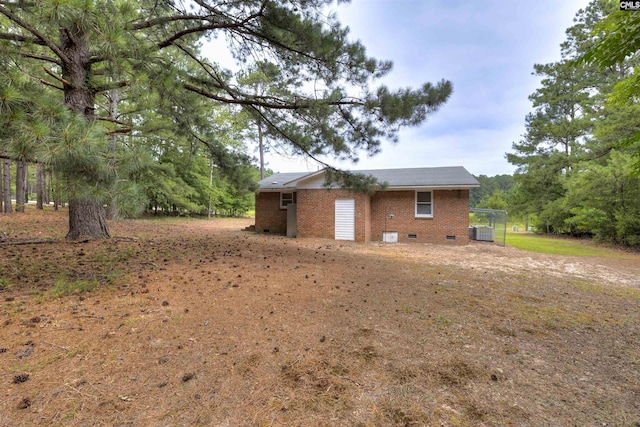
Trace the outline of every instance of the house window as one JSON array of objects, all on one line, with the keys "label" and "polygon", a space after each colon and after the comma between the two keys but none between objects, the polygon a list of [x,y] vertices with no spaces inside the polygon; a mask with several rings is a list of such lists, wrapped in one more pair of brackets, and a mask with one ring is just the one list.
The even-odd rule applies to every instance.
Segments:
[{"label": "house window", "polygon": [[295,194],[294,192],[290,192],[286,193],[282,192],[284,193],[280,193],[280,208],[282,209],[286,209],[287,205],[295,203]]},{"label": "house window", "polygon": [[416,191],[416,200],[415,217],[433,217],[433,208],[432,191]]}]

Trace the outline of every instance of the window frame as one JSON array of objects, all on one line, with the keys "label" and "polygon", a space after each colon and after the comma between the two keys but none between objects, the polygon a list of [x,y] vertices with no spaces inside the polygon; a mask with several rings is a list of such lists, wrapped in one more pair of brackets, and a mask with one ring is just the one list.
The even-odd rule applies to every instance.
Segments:
[{"label": "window frame", "polygon": [[[434,214],[434,194],[433,190],[426,190],[416,190],[415,192],[414,209],[416,218],[433,218]],[[430,202],[418,202],[418,193],[430,193]],[[431,214],[418,214],[418,205],[429,205]]]},{"label": "window frame", "polygon": [[[296,201],[295,192],[291,191],[293,192],[280,192],[280,209],[287,209],[287,205],[290,204],[295,204]],[[282,196],[286,194],[292,196],[290,197],[285,200]]]}]

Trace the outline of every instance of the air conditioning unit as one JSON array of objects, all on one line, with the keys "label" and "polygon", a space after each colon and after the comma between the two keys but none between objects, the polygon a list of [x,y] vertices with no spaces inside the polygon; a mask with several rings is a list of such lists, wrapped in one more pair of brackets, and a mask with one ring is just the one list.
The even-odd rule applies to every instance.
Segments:
[{"label": "air conditioning unit", "polygon": [[488,241],[493,242],[494,240],[494,229],[493,227],[485,226],[476,226],[475,229],[475,240],[482,241]]}]

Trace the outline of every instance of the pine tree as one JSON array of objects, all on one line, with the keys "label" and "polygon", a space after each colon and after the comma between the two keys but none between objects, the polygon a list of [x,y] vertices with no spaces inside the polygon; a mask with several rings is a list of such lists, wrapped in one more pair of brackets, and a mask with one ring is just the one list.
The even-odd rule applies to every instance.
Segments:
[{"label": "pine tree", "polygon": [[601,112],[606,90],[618,76],[613,72],[603,72],[593,66],[586,64],[576,67],[574,59],[591,47],[593,41],[590,33],[602,17],[611,12],[611,4],[595,0],[576,15],[575,24],[567,30],[567,40],[561,46],[562,61],[550,64],[538,64],[534,65],[535,74],[541,77],[541,87],[530,96],[534,109],[526,118],[526,132],[521,141],[513,144],[514,153],[507,153],[507,160],[518,167],[515,177],[519,184],[519,201],[523,204],[515,207],[518,212],[538,214],[541,222],[538,227],[550,231],[565,232],[566,221],[571,215],[571,207],[566,200],[567,182],[577,166],[593,149],[591,140],[595,119]]},{"label": "pine tree", "polygon": [[[3,78],[2,85],[14,85],[18,75],[29,76],[29,84],[39,84],[38,99],[37,110],[53,111],[52,102],[57,101],[65,106],[70,114],[44,115],[57,121],[55,132],[36,139],[32,155],[62,172],[68,185],[69,203],[69,239],[109,237],[103,206],[118,181],[118,169],[114,168],[108,136],[114,133],[131,135],[131,143],[136,145],[141,134],[154,135],[157,131],[139,126],[150,122],[142,116],[152,113],[170,120],[173,135],[181,135],[194,143],[207,141],[219,158],[229,161],[240,158],[237,153],[201,137],[200,117],[189,117],[194,93],[214,104],[253,110],[264,125],[265,136],[288,144],[297,152],[313,157],[329,154],[338,158],[357,159],[360,151],[372,154],[378,152],[382,139],[396,140],[400,127],[420,124],[450,96],[451,84],[447,81],[394,91],[384,86],[372,88],[372,81],[387,74],[391,68],[391,63],[368,58],[361,43],[348,41],[348,30],[325,12],[326,0],[302,0],[283,3],[275,0],[234,0],[223,2],[196,0],[185,5],[167,0],[142,1],[71,0],[64,2],[2,2],[0,28],[1,50],[16,72]],[[213,36],[226,38],[239,64],[250,66],[256,60],[272,60],[289,83],[288,92],[274,96],[257,94],[243,88],[233,76],[202,56],[199,47],[200,39]],[[117,88],[128,89],[130,110],[115,120],[106,114],[102,95]]]},{"label": "pine tree", "polygon": [[515,152],[506,155],[512,163],[518,165],[517,182],[510,199],[517,211],[537,214],[537,229],[593,237],[599,240],[631,246],[640,246],[640,179],[633,175],[632,155],[640,152],[640,107],[635,96],[621,97],[621,85],[626,88],[634,80],[639,59],[637,54],[619,55],[612,51],[607,51],[608,59],[601,63],[586,59],[603,54],[602,47],[608,45],[607,38],[630,40],[627,32],[636,27],[626,28],[619,33],[607,35],[611,22],[628,22],[626,16],[614,11],[618,6],[611,1],[593,0],[585,10],[579,12],[573,26],[567,30],[567,40],[562,46],[563,59],[558,63],[535,67],[543,73],[542,87],[531,97],[536,110],[526,117],[527,131],[522,141],[514,145]]},{"label": "pine tree", "polygon": [[[607,117],[617,116],[616,111],[627,110],[623,114],[626,120],[624,124],[620,123],[616,128],[627,135],[617,141],[619,146],[631,147],[636,159],[633,168],[636,174],[640,175],[640,122],[637,117],[638,96],[640,96],[640,69],[638,65],[640,58],[640,40],[637,36],[640,32],[640,13],[617,10],[596,24],[593,34],[597,35],[592,48],[582,53],[576,61],[576,68],[584,64],[595,65],[604,70],[615,68],[620,69],[620,78],[609,95],[607,101],[607,108],[615,111]],[[624,66],[631,63],[633,67]],[[607,130],[611,130],[611,124]]]},{"label": "pine tree", "polygon": [[3,183],[4,209],[3,213],[7,214],[12,212],[11,184],[10,171],[10,160],[6,159],[3,159]]},{"label": "pine tree", "polygon": [[16,206],[15,208],[16,212],[25,212],[25,201],[26,185],[27,165],[24,160],[20,160],[17,162],[16,173]]}]

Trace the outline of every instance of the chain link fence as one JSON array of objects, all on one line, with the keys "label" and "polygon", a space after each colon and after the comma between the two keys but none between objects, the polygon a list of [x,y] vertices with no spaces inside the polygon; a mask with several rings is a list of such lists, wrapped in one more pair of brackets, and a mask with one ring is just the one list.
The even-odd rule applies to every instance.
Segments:
[{"label": "chain link fence", "polygon": [[506,236],[508,215],[506,210],[495,210],[489,209],[471,208],[469,220],[469,236],[470,240],[494,242],[502,246],[506,245]]}]

